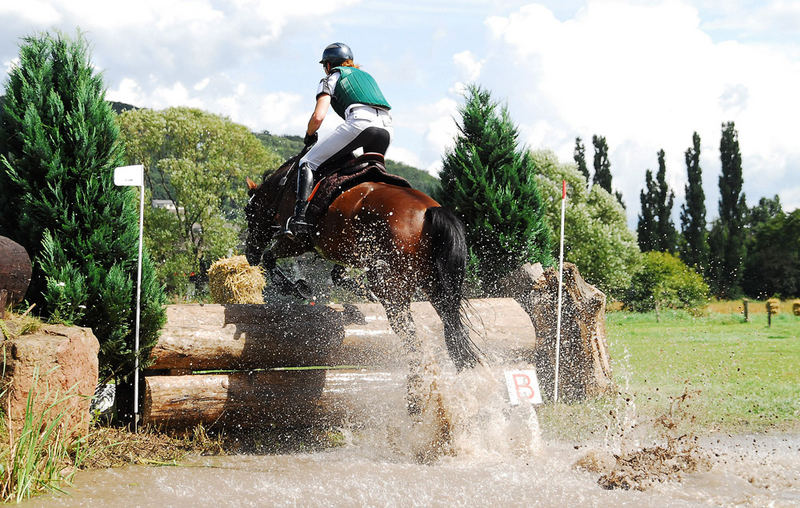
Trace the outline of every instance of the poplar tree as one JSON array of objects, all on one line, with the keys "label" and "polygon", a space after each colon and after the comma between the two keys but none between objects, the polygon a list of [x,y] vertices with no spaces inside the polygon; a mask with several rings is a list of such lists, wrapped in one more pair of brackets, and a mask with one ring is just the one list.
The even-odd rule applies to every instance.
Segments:
[{"label": "poplar tree", "polygon": [[742,267],[745,254],[745,238],[744,223],[747,211],[745,196],[743,192],[742,161],[739,146],[738,136],[734,122],[723,123],[720,145],[721,173],[719,180],[720,197],[719,202],[719,217],[715,222],[709,235],[710,257],[709,281],[713,291],[719,298],[735,298],[741,293]]},{"label": "poplar tree", "polygon": [[685,202],[682,206],[680,217],[681,227],[680,257],[689,266],[693,267],[699,273],[703,274],[708,264],[709,249],[708,242],[708,233],[706,229],[706,218],[705,197],[702,185],[702,170],[700,166],[700,137],[696,131],[693,135],[693,144],[685,153],[685,159],[687,170],[687,183],[685,187]]},{"label": "poplar tree", "polygon": [[658,250],[659,243],[658,210],[657,206],[658,200],[658,187],[653,178],[652,171],[646,169],[645,187],[640,193],[640,197],[641,211],[638,217],[637,234],[637,240],[639,247],[642,252],[654,251]]},{"label": "poplar tree", "polygon": [[534,163],[527,151],[518,149],[518,132],[505,107],[492,100],[490,92],[476,85],[471,85],[467,90],[464,104],[460,109],[461,120],[453,148],[445,153],[440,174],[441,190],[436,197],[441,204],[450,208],[460,217],[466,226],[467,242],[477,261],[477,274],[486,290],[491,294],[498,279],[526,262],[541,262],[545,267],[552,264],[550,229],[544,217],[545,210],[535,177]]},{"label": "poplar tree", "polygon": [[[46,33],[24,38],[20,49],[19,64],[12,68],[7,85],[0,132],[0,231],[25,246],[33,261],[33,277],[27,296],[43,317],[91,328],[100,343],[100,375],[122,379],[132,371],[134,360],[134,330],[138,249],[138,193],[131,187],[116,187],[113,182],[113,168],[124,164],[123,149],[119,143],[115,115],[106,101],[103,80],[91,64],[85,39],[79,34],[76,39]],[[141,333],[142,357],[153,347],[165,318],[163,289],[155,282],[153,265],[145,251],[143,262]]]},{"label": "poplar tree", "polygon": [[586,164],[585,155],[585,147],[580,137],[576,137],[573,158],[577,165],[577,167],[580,172],[584,177],[588,186],[590,179],[590,174]]},{"label": "poplar tree", "polygon": [[608,148],[605,136],[593,135],[592,139],[594,147],[594,162],[593,160],[594,172],[593,183],[599,185],[609,193],[613,193],[612,188],[612,177],[610,169],[610,162],[608,158]]},{"label": "poplar tree", "polygon": [[657,250],[664,252],[674,253],[676,248],[677,234],[671,217],[672,209],[674,202],[674,192],[670,190],[666,180],[665,153],[663,149],[658,152],[658,160],[659,168],[656,176],[658,191],[658,199],[656,204],[657,216]]}]

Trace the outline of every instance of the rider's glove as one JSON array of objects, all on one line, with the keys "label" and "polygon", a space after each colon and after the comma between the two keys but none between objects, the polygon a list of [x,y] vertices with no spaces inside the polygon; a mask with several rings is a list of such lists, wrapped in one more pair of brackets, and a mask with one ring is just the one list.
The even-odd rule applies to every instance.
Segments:
[{"label": "rider's glove", "polygon": [[313,132],[315,133],[311,134],[306,133],[306,134],[303,141],[305,146],[307,147],[316,143],[318,139],[318,132]]}]

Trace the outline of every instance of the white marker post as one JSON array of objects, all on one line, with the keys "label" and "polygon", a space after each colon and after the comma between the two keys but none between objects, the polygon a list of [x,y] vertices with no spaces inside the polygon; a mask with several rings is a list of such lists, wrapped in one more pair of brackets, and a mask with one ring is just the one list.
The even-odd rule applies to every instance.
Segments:
[{"label": "white marker post", "polygon": [[131,165],[133,166],[116,167],[114,175],[114,183],[118,186],[138,186],[140,190],[139,233],[137,280],[136,311],[135,318],[135,351],[134,394],[134,432],[138,431],[138,402],[139,380],[139,357],[140,311],[142,268],[143,219],[144,203],[143,165]]},{"label": "white marker post", "polygon": [[561,213],[560,236],[559,271],[558,291],[557,318],[556,341],[555,373],[554,392],[554,401],[558,402],[559,369],[560,353],[560,341],[561,321],[562,299],[563,265],[564,237],[565,209],[566,197],[566,181],[562,179],[562,202]]}]

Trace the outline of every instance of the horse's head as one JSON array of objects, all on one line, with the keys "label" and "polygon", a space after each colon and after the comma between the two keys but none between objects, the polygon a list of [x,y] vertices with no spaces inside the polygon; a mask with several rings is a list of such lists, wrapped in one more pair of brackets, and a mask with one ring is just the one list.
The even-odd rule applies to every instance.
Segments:
[{"label": "horse's head", "polygon": [[285,184],[285,178],[292,168],[294,163],[300,156],[296,156],[286,162],[279,168],[267,176],[265,175],[261,184],[257,184],[248,177],[247,182],[249,199],[244,211],[247,222],[247,233],[245,243],[245,254],[248,262],[252,265],[258,264],[274,233],[273,227],[278,209],[278,200],[288,199],[293,202],[293,194],[281,192],[282,184]]},{"label": "horse's head", "polygon": [[256,265],[260,263],[262,253],[266,247],[270,236],[270,226],[271,222],[267,214],[269,207],[269,203],[266,189],[263,184],[259,185],[248,177],[247,180],[249,198],[245,210],[245,215],[247,222],[247,232],[245,244],[245,253],[247,260],[250,265]]}]

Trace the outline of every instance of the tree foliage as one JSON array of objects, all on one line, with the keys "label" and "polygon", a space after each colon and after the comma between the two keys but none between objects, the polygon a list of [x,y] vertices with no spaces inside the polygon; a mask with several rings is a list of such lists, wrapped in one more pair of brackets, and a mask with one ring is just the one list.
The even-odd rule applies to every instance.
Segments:
[{"label": "tree foliage", "polygon": [[634,235],[627,227],[625,212],[613,196],[597,185],[587,189],[582,173],[572,164],[560,163],[551,151],[537,151],[532,154],[548,222],[553,230],[558,232],[560,228],[562,181],[566,180],[568,189],[565,219],[565,259],[575,264],[585,279],[611,296],[619,298],[630,285],[631,275],[637,266],[639,253]]},{"label": "tree foliage", "polygon": [[159,275],[172,291],[179,291],[181,281],[185,281],[188,273],[203,273],[217,259],[228,255],[239,248],[239,232],[243,226],[242,208],[246,198],[246,176],[256,177],[276,168],[281,162],[279,157],[264,147],[248,129],[225,118],[195,109],[179,107],[158,111],[144,109],[124,112],[118,119],[125,142],[128,163],[145,165],[146,185],[152,194],[165,196],[170,207],[149,209],[145,217],[147,240],[159,268]]},{"label": "tree foliage", "polygon": [[608,145],[604,136],[593,135],[592,139],[594,147],[594,161],[593,159],[594,172],[593,183],[598,185],[609,193],[612,193],[612,177],[610,167],[610,162],[608,158]]},{"label": "tree foliage", "polygon": [[745,294],[755,298],[778,296],[783,298],[800,297],[800,208],[787,215],[782,211],[779,200],[776,195],[773,200],[762,198],[758,206],[751,210],[751,225],[742,285]]},{"label": "tree foliage", "polygon": [[674,202],[674,192],[670,190],[666,180],[665,153],[663,149],[658,152],[658,159],[659,169],[656,176],[658,188],[657,215],[658,229],[658,251],[674,253],[676,249],[677,237],[677,232],[671,217],[672,209]]},{"label": "tree foliage", "polygon": [[670,253],[653,251],[642,254],[642,266],[633,276],[631,286],[626,295],[624,301],[626,308],[640,312],[665,308],[696,308],[705,304],[707,300],[709,288],[700,275],[686,265],[679,259]]},{"label": "tree foliage", "polygon": [[719,218],[714,222],[709,236],[710,256],[708,279],[711,283],[714,294],[721,298],[732,298],[738,296],[741,291],[742,268],[745,254],[745,235],[744,224],[747,208],[743,191],[742,162],[739,148],[738,135],[733,122],[723,123],[720,147],[721,169],[719,180],[720,197],[719,202]]},{"label": "tree foliage", "polygon": [[573,158],[577,166],[577,168],[584,177],[588,186],[590,179],[590,174],[586,164],[585,155],[585,146],[582,142],[581,137],[576,137]]},{"label": "tree foliage", "polygon": [[552,265],[550,230],[544,218],[544,208],[535,177],[535,167],[529,153],[517,149],[518,132],[511,120],[506,107],[501,107],[491,99],[490,92],[474,85],[468,88],[464,105],[460,108],[461,120],[454,147],[446,152],[440,174],[441,190],[436,197],[439,202],[455,211],[464,222],[467,230],[467,242],[476,257],[480,278],[486,290],[491,292],[497,280],[526,262],[540,262],[544,265]]},{"label": "tree foliage", "polygon": [[645,189],[640,192],[641,211],[638,218],[637,237],[640,249],[644,252],[651,251],[674,252],[677,240],[677,234],[671,217],[671,213],[674,202],[674,193],[670,190],[666,181],[665,153],[662,149],[658,153],[658,160],[659,168],[654,182],[651,170],[646,170]]},{"label": "tree foliage", "polygon": [[[19,62],[10,72],[2,115],[0,185],[0,232],[23,245],[33,260],[34,273],[28,295],[43,315],[50,318],[92,328],[100,343],[100,374],[121,377],[132,370],[134,355],[135,286],[138,254],[138,194],[129,187],[116,187],[113,182],[114,168],[125,163],[114,115],[104,96],[103,81],[91,64],[85,39],[80,34],[74,40],[62,35],[42,34],[25,38],[20,49]],[[141,340],[143,357],[155,342],[165,319],[163,289],[156,281],[152,262],[145,249],[143,262]]]},{"label": "tree foliage", "polygon": [[706,217],[705,196],[702,184],[702,170],[700,166],[700,137],[696,131],[693,135],[693,146],[686,150],[685,157],[687,172],[687,183],[685,187],[685,202],[682,206],[680,215],[681,225],[680,255],[682,260],[697,271],[702,274],[708,265],[709,250],[708,241],[708,233],[706,227]]},{"label": "tree foliage", "polygon": [[658,205],[658,187],[653,177],[652,172],[649,168],[645,174],[645,188],[640,191],[640,200],[641,210],[638,217],[637,232],[637,239],[639,247],[642,252],[657,251],[659,246]]}]

